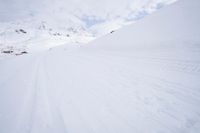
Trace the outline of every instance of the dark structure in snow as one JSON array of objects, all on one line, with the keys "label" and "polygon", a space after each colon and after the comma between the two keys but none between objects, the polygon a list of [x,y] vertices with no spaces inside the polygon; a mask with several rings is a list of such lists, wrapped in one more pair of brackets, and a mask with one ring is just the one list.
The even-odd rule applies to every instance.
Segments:
[{"label": "dark structure in snow", "polygon": [[110,33],[111,33],[111,34],[115,32],[113,29]]},{"label": "dark structure in snow", "polygon": [[10,54],[14,52],[12,50],[8,50],[6,51],[2,51],[2,53]]},{"label": "dark structure in snow", "polygon": [[27,32],[24,30],[22,29],[18,30],[22,33],[26,34]]}]

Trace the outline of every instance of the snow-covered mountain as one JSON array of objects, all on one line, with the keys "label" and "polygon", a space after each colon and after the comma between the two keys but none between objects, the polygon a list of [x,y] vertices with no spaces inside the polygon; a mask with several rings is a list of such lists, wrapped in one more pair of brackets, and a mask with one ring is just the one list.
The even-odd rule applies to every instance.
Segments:
[{"label": "snow-covered mountain", "polygon": [[66,22],[66,25],[62,24],[61,25],[55,24],[49,20],[50,21],[42,21],[37,19],[39,18],[28,18],[30,19],[17,20],[19,21],[12,22],[0,23],[1,30],[0,33],[0,47],[1,51],[9,50],[13,50],[14,52],[13,54],[19,53],[24,50],[31,52],[37,50],[42,50],[46,49],[67,43],[85,43],[94,39],[93,35],[86,31],[87,30],[83,27],[79,26],[79,24],[76,24],[72,22]]},{"label": "snow-covered mountain", "polygon": [[1,51],[0,56],[3,51],[7,52],[11,51],[13,55],[18,54],[24,51],[30,52],[35,51],[46,49],[67,43],[81,43],[81,44],[89,42],[96,38],[122,27],[123,26],[132,23],[141,18],[168,4],[169,4],[177,0],[147,0],[143,1],[137,0],[133,1],[129,0],[124,0],[110,1],[104,0],[97,2],[98,3],[88,0],[86,0],[83,2],[79,0],[76,1],[72,0],[45,0],[41,1],[37,0],[32,1],[22,0],[8,0],[6,1],[0,1],[0,47]]},{"label": "snow-covered mountain", "polygon": [[[154,14],[143,19],[132,25],[111,33],[88,44],[80,47],[76,47],[68,44],[44,52],[32,54],[4,60],[0,60],[0,133],[7,133],[95,133],[199,133],[200,129],[200,81],[200,56],[199,23],[200,17],[198,13],[200,9],[200,0],[180,0],[174,4],[162,9]],[[21,35],[23,31],[18,31]]]}]

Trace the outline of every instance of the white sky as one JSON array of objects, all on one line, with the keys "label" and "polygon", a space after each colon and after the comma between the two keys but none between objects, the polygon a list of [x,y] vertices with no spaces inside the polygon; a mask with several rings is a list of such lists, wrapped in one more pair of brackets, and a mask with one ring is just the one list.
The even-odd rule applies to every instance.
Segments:
[{"label": "white sky", "polygon": [[[133,21],[138,19],[150,13],[164,5],[168,4],[177,0],[0,0],[0,22],[5,22],[12,21],[20,19],[29,18],[27,17],[33,16],[42,20],[45,19],[48,21],[52,20],[53,21],[57,21],[61,25],[69,22],[78,24],[88,29],[98,30],[109,27],[113,28],[117,28],[129,21]],[[101,28],[97,28],[97,26],[100,27]]]},{"label": "white sky", "polygon": [[[155,9],[157,4],[161,3],[165,4],[166,3],[175,0],[0,0],[0,16],[1,21],[10,20],[16,19],[24,14],[29,13],[36,14],[49,13],[54,11],[55,12],[68,14],[71,13],[81,18],[84,16],[89,16],[97,19],[101,19],[108,20],[113,19],[117,17],[126,17],[132,13],[139,10],[144,9],[148,12],[150,12]],[[8,17],[6,18],[3,17]]]}]

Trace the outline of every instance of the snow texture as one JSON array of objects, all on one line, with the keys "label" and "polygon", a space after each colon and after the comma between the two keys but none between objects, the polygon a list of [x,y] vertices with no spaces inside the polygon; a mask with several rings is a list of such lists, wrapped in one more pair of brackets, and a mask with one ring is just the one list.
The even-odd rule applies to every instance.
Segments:
[{"label": "snow texture", "polygon": [[3,133],[200,133],[200,127],[200,39],[200,17],[198,13],[200,9],[200,4],[199,0],[180,0],[174,4],[162,9],[158,12],[141,20],[135,24],[109,34],[90,43],[87,46],[70,44],[52,49],[48,51],[12,58],[0,60],[0,132]]}]

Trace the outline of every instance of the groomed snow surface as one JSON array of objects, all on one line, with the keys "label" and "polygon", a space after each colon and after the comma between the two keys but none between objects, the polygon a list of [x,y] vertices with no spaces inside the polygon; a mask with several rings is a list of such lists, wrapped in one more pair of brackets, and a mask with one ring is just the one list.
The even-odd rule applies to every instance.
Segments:
[{"label": "groomed snow surface", "polygon": [[200,25],[200,15],[198,14],[200,9],[200,4],[199,0],[180,0],[174,4],[163,9],[130,26],[101,38],[85,46],[78,47],[73,45],[67,45],[44,52],[34,54],[30,54],[19,57],[0,60],[0,133],[200,133],[200,127]]}]

